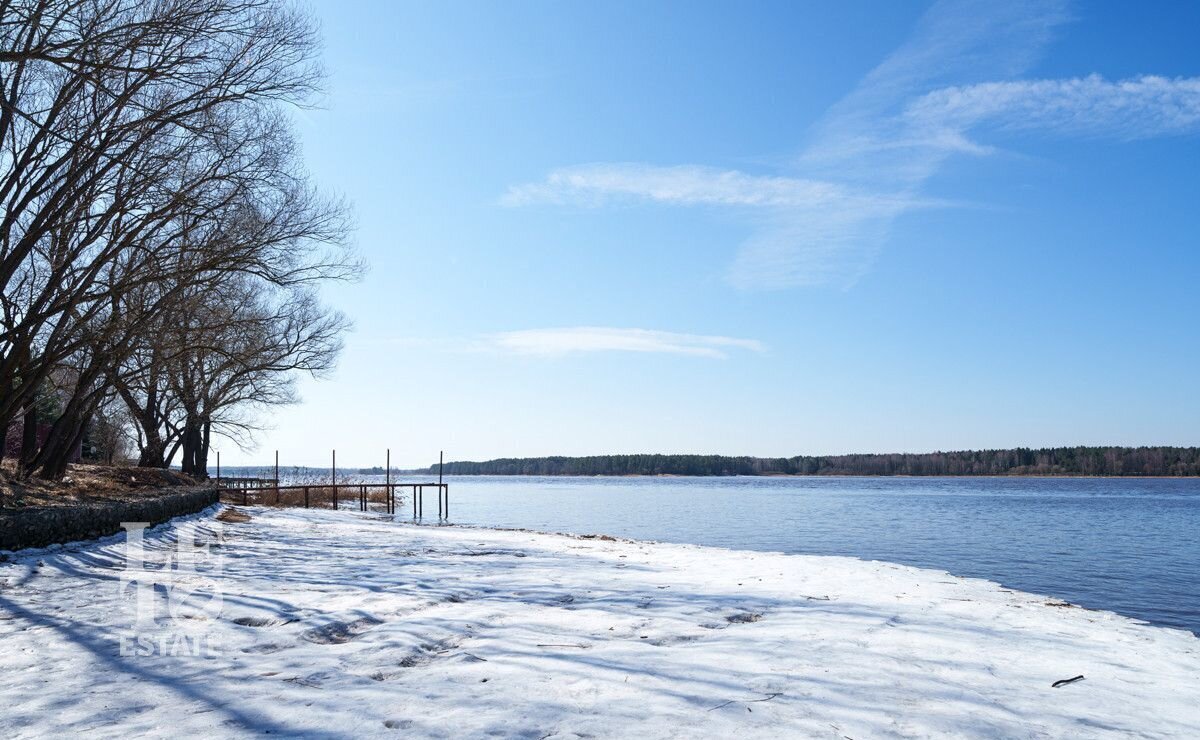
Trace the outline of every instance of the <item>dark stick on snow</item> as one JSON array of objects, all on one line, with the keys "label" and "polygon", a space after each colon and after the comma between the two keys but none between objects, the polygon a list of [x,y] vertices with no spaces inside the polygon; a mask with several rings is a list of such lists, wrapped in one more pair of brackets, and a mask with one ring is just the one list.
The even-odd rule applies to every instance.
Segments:
[{"label": "dark stick on snow", "polygon": [[750,700],[730,700],[706,710],[709,711],[713,711],[724,707],[734,703],[743,703],[745,704],[770,701],[782,695],[782,692],[777,692],[766,695],[765,698]]}]

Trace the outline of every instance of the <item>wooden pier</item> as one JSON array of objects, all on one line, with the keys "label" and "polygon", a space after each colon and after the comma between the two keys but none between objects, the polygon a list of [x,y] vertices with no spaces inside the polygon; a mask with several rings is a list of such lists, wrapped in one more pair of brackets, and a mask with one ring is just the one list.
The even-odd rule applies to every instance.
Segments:
[{"label": "wooden pier", "polygon": [[386,514],[397,514],[397,489],[410,489],[412,497],[413,519],[423,519],[423,494],[426,489],[434,489],[437,495],[438,519],[444,520],[449,518],[449,483],[358,483],[291,485],[280,486],[273,483],[264,486],[242,485],[223,485],[218,482],[218,495],[221,502],[245,505],[288,506],[343,509],[352,502],[358,511],[372,511],[371,503],[381,503]]},{"label": "wooden pier", "polygon": [[371,511],[371,503],[382,503],[386,514],[397,514],[397,489],[411,489],[413,520],[423,520],[423,495],[426,488],[434,488],[437,494],[438,520],[444,521],[449,519],[449,485],[442,480],[443,452],[439,452],[438,482],[418,483],[391,482],[390,448],[386,452],[386,481],[382,483],[338,483],[336,449],[331,454],[330,482],[289,485],[280,485],[279,452],[275,451],[274,478],[221,476],[220,451],[216,453],[216,484],[219,501],[245,505],[288,506],[341,509],[343,501],[356,501],[358,511]]}]

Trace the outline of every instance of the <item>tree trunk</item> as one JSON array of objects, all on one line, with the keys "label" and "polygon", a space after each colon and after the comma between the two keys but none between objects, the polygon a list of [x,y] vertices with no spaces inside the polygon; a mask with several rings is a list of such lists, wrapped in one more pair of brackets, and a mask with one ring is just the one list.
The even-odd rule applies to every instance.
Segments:
[{"label": "tree trunk", "polygon": [[93,413],[97,397],[74,398],[68,403],[62,414],[53,424],[46,440],[38,454],[35,463],[39,470],[40,477],[49,480],[61,480],[65,474],[76,444],[82,440],[86,419]]},{"label": "tree trunk", "polygon": [[211,422],[206,420],[203,424],[198,446],[196,458],[196,470],[194,475],[201,479],[208,479],[207,462],[210,448],[211,436]]},{"label": "tree trunk", "polygon": [[81,442],[84,435],[85,424],[77,415],[55,438],[54,446],[48,448],[40,469],[40,475],[44,478],[50,480],[60,480],[64,477],[76,446]]},{"label": "tree trunk", "polygon": [[157,434],[152,435],[147,435],[146,440],[141,447],[139,451],[139,459],[138,466],[152,468],[166,468],[165,444]]},{"label": "tree trunk", "polygon": [[35,406],[31,404],[24,414],[23,421],[20,453],[18,458],[17,473],[18,478],[28,478],[32,470],[34,460],[38,452],[38,414]]},{"label": "tree trunk", "polygon": [[183,473],[198,477],[202,476],[202,471],[200,467],[200,455],[201,437],[200,424],[196,416],[188,413],[183,433],[183,457],[181,463],[181,469]]}]

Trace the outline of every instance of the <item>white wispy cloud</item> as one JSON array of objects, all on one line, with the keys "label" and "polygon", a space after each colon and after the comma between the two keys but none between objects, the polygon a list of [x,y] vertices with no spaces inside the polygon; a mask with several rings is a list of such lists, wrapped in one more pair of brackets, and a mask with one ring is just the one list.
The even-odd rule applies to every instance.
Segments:
[{"label": "white wispy cloud", "polygon": [[1025,72],[1037,59],[1057,27],[1067,19],[1063,2],[969,0],[937,3],[924,14],[909,39],[887,57],[814,125],[794,166],[799,173],[862,191],[904,194],[891,199],[892,208],[861,209],[850,203],[809,212],[776,213],[767,228],[759,228],[740,248],[729,274],[736,287],[772,289],[827,283],[849,287],[870,267],[896,219],[916,208],[940,203],[923,195],[925,185],[951,155],[984,154],[991,149],[969,139],[963,130],[948,126],[916,125],[904,114],[912,101],[933,90],[985,79],[1010,77]]},{"label": "white wispy cloud", "polygon": [[605,163],[564,168],[551,172],[544,181],[511,187],[502,200],[510,206],[544,203],[594,206],[629,199],[684,206],[706,205],[744,208],[761,220],[758,234],[746,243],[730,272],[730,279],[738,286],[772,288],[852,280],[865,267],[867,254],[854,249],[878,224],[915,208],[941,206],[947,202],[903,192],[875,192],[845,184],[802,178],[752,175],[738,171],[696,166],[659,167],[632,163]]},{"label": "white wispy cloud", "polygon": [[564,203],[602,205],[610,201],[631,198],[678,205],[711,205],[790,209],[835,207],[841,209],[853,209],[873,214],[881,211],[945,205],[945,201],[899,193],[873,192],[836,182],[777,176],[755,176],[738,171],[696,166],[656,166],[632,163],[602,163],[557,169],[548,174],[544,182],[512,186],[502,199],[502,204],[515,206],[539,203]]},{"label": "white wispy cloud", "polygon": [[576,353],[603,352],[630,352],[675,354],[720,359],[727,358],[729,352],[738,350],[764,352],[766,347],[759,341],[721,336],[698,335],[632,328],[592,327],[567,327],[512,331],[493,334],[484,339],[484,344],[493,349],[514,354],[549,356],[559,356]]},{"label": "white wispy cloud", "polygon": [[988,82],[940,89],[923,95],[908,106],[903,118],[914,128],[935,132],[962,132],[988,124],[1003,128],[1033,130],[1071,135],[1133,139],[1190,133],[1200,128],[1200,78],[1168,78],[1157,76],[1142,76],[1125,80],[1109,81],[1097,75],[1082,78]]},{"label": "white wispy cloud", "polygon": [[917,208],[947,204],[923,193],[928,182],[952,156],[990,154],[995,148],[977,138],[994,129],[1124,140],[1192,133],[1200,129],[1200,78],[1139,77],[1111,82],[1096,75],[1072,79],[1022,80],[1068,16],[1064,2],[968,0],[936,3],[920,20],[910,38],[876,67],[808,131],[807,142],[785,176],[756,174],[697,165],[665,166],[631,163],[604,163],[556,169],[540,181],[511,187],[501,200],[511,206],[545,203],[599,206],[628,199],[675,205],[737,208],[748,215],[752,234],[740,247],[728,273],[738,287],[767,289],[828,283],[850,286],[870,265],[897,218]]},{"label": "white wispy cloud", "polygon": [[601,204],[612,199],[627,197],[684,205],[701,205],[794,207],[841,201],[852,196],[845,187],[832,183],[798,178],[755,176],[736,171],[697,166],[659,167],[635,163],[602,163],[557,169],[548,174],[544,181],[511,187],[502,200],[506,205],[521,205],[540,202]]}]

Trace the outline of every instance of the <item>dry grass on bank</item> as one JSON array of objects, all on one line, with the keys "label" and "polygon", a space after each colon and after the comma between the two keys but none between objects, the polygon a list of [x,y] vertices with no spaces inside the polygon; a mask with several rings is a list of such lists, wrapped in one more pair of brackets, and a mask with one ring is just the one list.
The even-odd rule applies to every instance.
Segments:
[{"label": "dry grass on bank", "polygon": [[[278,489],[269,488],[259,491],[247,491],[244,498],[241,491],[231,491],[222,494],[222,501],[272,507],[305,507],[305,492],[301,489],[283,487]],[[328,486],[310,485],[308,492],[308,504],[310,508],[334,508],[334,490]],[[368,502],[372,510],[386,507],[387,494],[384,488],[367,488]],[[340,488],[338,495],[340,508],[354,508],[359,500],[359,493],[357,489]],[[406,492],[398,487],[396,493],[397,508],[403,502],[410,500]],[[436,508],[436,497],[433,501]]]},{"label": "dry grass on bank", "polygon": [[253,517],[241,510],[233,507],[229,507],[222,510],[216,517],[217,520],[228,523],[246,523],[251,521]]},{"label": "dry grass on bank", "polygon": [[148,492],[168,487],[197,485],[192,478],[177,471],[116,465],[111,466],[91,463],[70,464],[66,477],[61,481],[56,482],[37,479],[17,480],[15,476],[15,460],[7,459],[0,463],[0,510],[44,506],[56,506],[119,500],[126,501],[141,498]]}]

